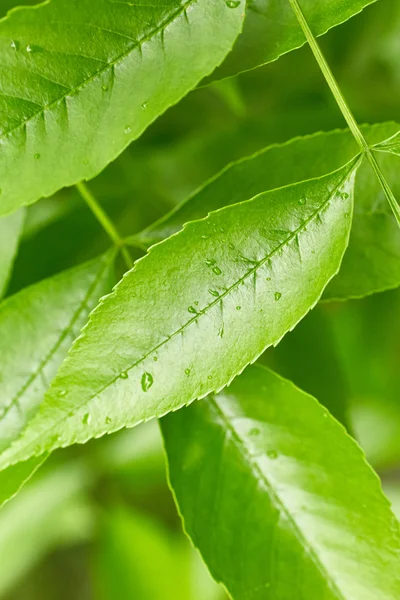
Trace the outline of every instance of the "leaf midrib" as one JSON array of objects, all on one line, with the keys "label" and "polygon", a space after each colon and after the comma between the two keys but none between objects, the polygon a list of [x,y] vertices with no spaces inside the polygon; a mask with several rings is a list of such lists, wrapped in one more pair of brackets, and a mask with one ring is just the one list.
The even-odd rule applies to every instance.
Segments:
[{"label": "leaf midrib", "polygon": [[72,331],[75,324],[79,318],[83,310],[106,270],[110,265],[114,259],[114,253],[110,254],[110,259],[104,262],[89,288],[83,299],[74,313],[68,324],[61,333],[57,341],[52,347],[44,359],[40,362],[38,367],[21,387],[11,400],[11,402],[4,408],[0,414],[0,420],[4,419],[14,405],[18,404],[20,399],[26,391],[43,371],[47,364],[52,358],[68,335]]},{"label": "leaf midrib", "polygon": [[[138,366],[142,362],[152,354],[168,343],[172,339],[184,331],[203,314],[217,304],[227,295],[255,272],[269,260],[295,237],[305,229],[309,223],[313,221],[330,201],[345,180],[356,167],[358,163],[346,172],[343,177],[334,189],[329,194],[327,200],[320,205],[317,210],[313,212],[309,218],[305,221],[285,240],[270,253],[260,261],[214,301],[172,334],[166,339],[153,348],[128,368],[121,371],[111,380],[91,396],[78,405],[73,407],[74,413],[78,411],[84,406],[88,404],[112,385],[121,377],[122,372],[126,373]],[[35,436],[30,443],[34,444],[45,434],[51,431],[52,427],[48,427],[42,431],[40,435]],[[186,405],[195,399],[204,397],[214,390],[210,390],[201,396],[197,395],[187,400]],[[52,424],[59,425],[71,417],[67,414]],[[149,250],[149,254],[157,247],[168,241],[167,239]],[[124,425],[120,425],[114,431],[121,429]],[[8,464],[14,464],[12,458]],[[81,338],[85,335],[83,331]],[[272,193],[274,190],[266,193]],[[1,466],[0,469],[6,468]],[[141,421],[148,419],[145,418]]]},{"label": "leaf midrib", "polygon": [[[26,126],[31,121],[46,111],[52,109],[68,97],[74,94],[89,84],[105,72],[117,65],[121,61],[131,54],[135,49],[140,48],[143,43],[150,40],[161,31],[165,29],[178,17],[185,12],[190,5],[194,4],[198,0],[188,0],[150,32],[141,38],[137,40],[126,50],[110,61],[107,61],[104,67],[99,69],[89,77],[85,79],[79,84],[72,88],[68,88],[68,92],[61,95],[49,104],[44,106],[39,110],[35,112],[30,116],[13,127],[2,132],[0,136],[0,140],[10,136],[14,132]],[[118,36],[118,32],[113,32]]]},{"label": "leaf midrib", "polygon": [[[264,484],[273,504],[279,513],[283,513],[290,524],[297,540],[301,547],[306,549],[307,553],[324,579],[328,584],[336,595],[338,600],[347,600],[340,589],[335,579],[331,576],[326,567],[319,557],[317,552],[308,541],[305,535],[297,524],[294,518],[282,499],[271,484],[266,474],[262,471],[257,463],[253,461],[251,455],[248,451],[245,441],[240,435],[218,404],[215,397],[210,396],[210,404],[214,411],[231,435],[231,439],[236,446],[240,453],[244,456],[252,474],[258,482]],[[265,370],[261,365],[255,365],[256,367]],[[255,419],[251,419],[256,423],[259,422]]]}]

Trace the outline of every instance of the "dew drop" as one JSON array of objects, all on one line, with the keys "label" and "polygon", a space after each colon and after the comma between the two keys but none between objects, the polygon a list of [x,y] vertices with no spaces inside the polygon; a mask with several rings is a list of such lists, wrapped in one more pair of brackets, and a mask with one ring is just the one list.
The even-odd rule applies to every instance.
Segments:
[{"label": "dew drop", "polygon": [[303,197],[299,199],[299,204],[301,205],[305,205],[306,203],[306,198]]},{"label": "dew drop", "polygon": [[266,280],[267,281],[271,281],[271,277],[267,277]]},{"label": "dew drop", "polygon": [[153,359],[154,362],[157,362],[158,361],[158,357],[156,356],[154,356]]},{"label": "dew drop", "polygon": [[229,8],[233,9],[239,7],[240,3],[240,0],[226,0],[226,6]]},{"label": "dew drop", "polygon": [[212,380],[212,375],[208,375],[208,380]]},{"label": "dew drop", "polygon": [[141,107],[144,111],[145,110],[147,109],[147,102],[143,102],[145,103],[142,103]]},{"label": "dew drop", "polygon": [[276,292],[275,295],[275,301],[279,301],[281,299],[282,295],[280,292]]},{"label": "dew drop", "polygon": [[218,335],[221,339],[224,335],[224,328],[223,326],[219,328],[218,333]]},{"label": "dew drop", "polygon": [[232,250],[236,249],[235,248],[234,244],[230,243],[229,242],[228,247]]},{"label": "dew drop", "polygon": [[253,428],[249,431],[249,435],[255,437],[259,436],[261,432],[259,428]]},{"label": "dew drop", "polygon": [[192,371],[188,368],[185,369],[185,373],[188,377],[189,376],[191,372]]},{"label": "dew drop", "polygon": [[195,301],[194,303],[196,307],[197,306],[199,305],[199,301]]},{"label": "dew drop", "polygon": [[274,450],[270,450],[267,452],[267,456],[271,459],[273,460],[277,458],[278,457],[278,453]]},{"label": "dew drop", "polygon": [[208,290],[211,295],[215,297],[219,297],[219,295],[220,295],[218,291],[210,289]]},{"label": "dew drop", "polygon": [[202,237],[200,238],[205,240],[210,238],[211,236],[211,234],[204,234],[201,236]]},{"label": "dew drop", "polygon": [[70,411],[68,414],[69,419],[70,418],[74,417],[75,413],[74,411]]},{"label": "dew drop", "polygon": [[348,212],[346,212],[344,216],[346,217],[344,218],[349,218],[350,217],[350,213]]},{"label": "dew drop", "polygon": [[197,316],[198,312],[195,307],[191,306],[188,307],[188,312],[192,314],[196,314]]},{"label": "dew drop", "polygon": [[220,268],[216,266],[216,267],[213,268],[213,270],[214,274],[219,275],[223,274],[222,273],[221,269]]},{"label": "dew drop", "polygon": [[144,372],[141,379],[141,385],[144,392],[147,392],[152,386],[154,382],[153,376],[149,373],[148,372]]},{"label": "dew drop", "polygon": [[105,84],[102,86],[102,90],[105,92],[107,92],[109,90],[109,86]]},{"label": "dew drop", "polygon": [[124,132],[126,136],[128,134],[131,133],[131,128],[130,126],[126,126]]},{"label": "dew drop", "polygon": [[31,54],[34,53],[43,52],[43,48],[39,46],[30,44],[26,46],[26,51]]},{"label": "dew drop", "polygon": [[91,418],[90,413],[86,413],[83,417],[82,422],[85,425],[89,425],[91,421]]},{"label": "dew drop", "polygon": [[212,267],[216,264],[216,260],[214,259],[207,259],[206,258],[205,263],[207,267]]},{"label": "dew drop", "polygon": [[67,391],[64,389],[62,389],[58,391],[57,394],[58,397],[65,397],[67,395]]},{"label": "dew drop", "polygon": [[108,415],[105,420],[106,425],[107,424],[111,424],[112,420]]},{"label": "dew drop", "polygon": [[18,41],[12,40],[11,43],[11,48],[17,51],[20,49],[20,43]]},{"label": "dew drop", "polygon": [[313,251],[312,249],[311,254],[315,254],[316,253],[314,249]]},{"label": "dew drop", "polygon": [[40,153],[36,153],[35,152],[34,157],[35,160],[39,160],[41,156]]},{"label": "dew drop", "polygon": [[128,375],[129,376],[127,371],[122,372],[119,376],[122,379],[128,379]]},{"label": "dew drop", "polygon": [[342,192],[340,195],[342,199],[343,200],[347,200],[349,198],[349,194],[345,192]]},{"label": "dew drop", "polygon": [[239,311],[241,310],[241,306],[237,305],[239,306],[236,306],[236,310]]}]

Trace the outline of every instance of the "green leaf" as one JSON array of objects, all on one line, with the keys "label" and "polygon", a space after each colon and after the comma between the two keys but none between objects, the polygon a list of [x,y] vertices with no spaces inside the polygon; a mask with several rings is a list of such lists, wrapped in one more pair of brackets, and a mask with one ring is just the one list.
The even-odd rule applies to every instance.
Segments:
[{"label": "green leaf", "polygon": [[229,51],[241,29],[244,0],[233,10],[222,0],[144,0],[139,4],[121,0],[54,0],[35,7],[16,10],[0,22],[0,138],[2,149],[0,214],[7,213],[24,204],[28,204],[63,187],[94,176],[112,160],[158,116],[181,98],[220,63]]},{"label": "green leaf", "polygon": [[339,600],[396,600],[400,594],[400,528],[383,493],[378,479],[366,462],[360,449],[344,430],[317,401],[274,373],[257,365],[248,369],[223,393],[166,417],[162,424],[169,464],[170,478],[187,532],[201,552],[215,579],[224,583],[234,600],[259,600],[284,598]]},{"label": "green leaf", "polygon": [[18,493],[26,482],[30,479],[45,460],[47,456],[43,456],[38,458],[33,458],[25,462],[19,463],[5,470],[0,472],[0,508]]},{"label": "green leaf", "polygon": [[36,413],[45,393],[74,340],[79,334],[88,317],[90,310],[94,308],[103,294],[110,290],[115,252],[112,251],[98,259],[65,272],[26,289],[4,301],[0,306],[0,353],[2,357],[0,367],[0,450],[6,448],[13,442]]},{"label": "green leaf", "polygon": [[122,280],[94,312],[81,337],[77,341],[55,379],[37,416],[16,443],[0,457],[1,468],[35,454],[91,438],[165,414],[223,387],[269,346],[278,343],[285,333],[294,327],[317,301],[326,285],[338,270],[348,242],[352,214],[354,178],[359,163],[358,158],[330,175],[260,195],[252,200],[213,213],[206,219],[188,224],[183,231],[151,249]]},{"label": "green leaf", "polygon": [[[338,168],[357,153],[357,147],[350,132],[337,130],[329,133],[320,133],[295,139],[287,143],[268,147],[253,155],[230,165],[191,196],[176,209],[135,237],[141,244],[150,245],[179,230],[185,222],[203,217],[210,211],[245,200],[261,192],[322,175]],[[379,183],[369,164],[365,163],[361,167],[357,177],[355,195],[355,211],[350,242],[341,270],[325,292],[324,299],[343,299],[359,297],[400,286],[400,234],[395,220],[391,214]],[[383,170],[394,191],[400,196],[400,178],[396,159],[388,155],[380,161]],[[364,126],[363,131],[371,143],[381,140],[400,128],[395,122],[370,126]]]},{"label": "green leaf", "polygon": [[[272,2],[268,0],[247,0],[246,19],[244,29],[232,51],[228,56],[221,67],[216,71],[211,79],[231,76],[241,72],[255,68],[275,60],[284,54],[302,46],[306,41],[289,3],[285,1]],[[313,0],[302,0],[301,4],[314,34],[318,36],[323,34],[333,27],[339,25],[358,13],[377,0],[331,0],[327,2],[317,2]]]},{"label": "green leaf", "polygon": [[24,222],[25,212],[22,208],[20,210],[8,216],[0,218],[0,298],[5,292],[6,288],[11,272],[12,265],[15,258]]}]

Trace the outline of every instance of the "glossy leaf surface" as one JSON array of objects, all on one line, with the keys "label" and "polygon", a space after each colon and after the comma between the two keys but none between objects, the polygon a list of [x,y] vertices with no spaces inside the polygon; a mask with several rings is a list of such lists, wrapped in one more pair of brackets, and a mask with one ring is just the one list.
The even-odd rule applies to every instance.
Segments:
[{"label": "glossy leaf surface", "polygon": [[94,176],[112,160],[158,116],[181,98],[220,63],[229,51],[241,29],[243,20],[243,0],[232,10],[225,1],[205,0],[145,0],[139,4],[126,1],[98,0],[95,4],[90,0],[56,0],[31,8],[21,8],[0,21],[0,140],[2,149],[0,215],[52,193],[60,188]]},{"label": "glossy leaf surface", "polygon": [[35,414],[55,374],[85,322],[91,309],[95,307],[99,300],[111,287],[111,276],[114,258],[114,251],[101,258],[65,272],[26,289],[4,301],[0,306],[0,345],[2,358],[0,368],[0,451],[8,447],[19,435],[29,421]]},{"label": "glossy leaf surface", "polygon": [[[322,175],[339,167],[359,151],[349,131],[334,131],[295,139],[285,144],[271,146],[254,155],[232,164],[192,195],[174,211],[137,236],[141,243],[148,244],[154,243],[180,229],[185,222],[205,216],[208,212],[229,204],[242,201],[264,191]],[[344,299],[361,296],[400,286],[400,233],[377,179],[369,164],[365,162],[361,167],[356,178],[354,219],[349,247],[340,272],[325,292],[325,299]],[[400,196],[400,181],[398,165],[394,157],[382,155],[381,166],[394,191]],[[395,122],[364,127],[364,132],[370,143],[384,139],[400,128]]]},{"label": "glossy leaf surface", "polygon": [[0,457],[1,467],[53,448],[79,442],[167,413],[223,387],[269,346],[275,344],[296,325],[318,300],[327,284],[339,269],[348,241],[352,212],[354,179],[358,161],[353,161],[341,169],[327,176],[257,196],[252,200],[213,213],[206,219],[188,224],[183,231],[151,249],[148,255],[140,260],[93,313],[89,323],[56,377],[37,416],[17,442]]},{"label": "glossy leaf surface", "polygon": [[259,600],[287,598],[337,600],[395,600],[400,595],[400,528],[381,489],[379,480],[367,464],[360,449],[344,430],[315,399],[273,373],[259,366],[249,368],[223,393],[163,418],[162,425],[169,462],[170,479],[182,514],[186,530],[202,553],[214,577],[224,583],[234,600]]},{"label": "glossy leaf surface", "polygon": [[24,217],[24,210],[22,209],[6,217],[0,217],[0,297],[5,293],[7,285],[11,272],[13,261],[14,261],[23,227]]}]

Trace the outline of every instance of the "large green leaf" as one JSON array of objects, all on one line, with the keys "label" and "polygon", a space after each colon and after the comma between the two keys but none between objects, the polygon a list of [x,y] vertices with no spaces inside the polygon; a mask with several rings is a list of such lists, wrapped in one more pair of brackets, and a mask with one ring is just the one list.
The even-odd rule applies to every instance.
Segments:
[{"label": "large green leaf", "polygon": [[[249,198],[264,191],[325,174],[337,168],[357,153],[357,147],[349,131],[334,131],[295,139],[287,143],[268,147],[258,153],[230,165],[191,196],[174,211],[135,237],[141,244],[148,245],[158,241],[180,229],[185,222],[206,216],[208,212]],[[357,177],[355,195],[355,211],[350,243],[339,275],[332,281],[325,294],[325,299],[345,299],[351,297],[358,297],[400,286],[400,233],[375,174],[368,163],[363,163]],[[399,125],[395,123],[386,123],[362,128],[370,143],[378,142],[398,131]],[[400,198],[400,181],[398,165],[394,157],[387,155],[381,161],[383,170],[394,190]]]},{"label": "large green leaf", "polygon": [[[245,27],[234,48],[222,65],[213,75],[213,79],[234,75],[240,72],[255,68],[275,60],[284,54],[302,46],[305,42],[304,34],[299,26],[289,2],[278,0],[247,0],[247,5]],[[301,0],[301,5],[314,34],[318,36],[323,34],[333,27],[344,22],[377,0],[332,0],[320,2],[313,0]]]},{"label": "large green leaf", "polygon": [[12,266],[17,250],[22,230],[24,219],[24,209],[21,209],[8,216],[0,218],[0,297],[4,294],[10,275]]},{"label": "large green leaf", "polygon": [[400,528],[381,489],[378,479],[366,462],[360,449],[344,430],[315,399],[273,373],[259,366],[252,366],[223,393],[163,418],[162,424],[169,464],[170,479],[183,517],[186,530],[203,555],[214,577],[224,583],[234,600],[296,599],[301,600],[396,600],[400,594]]},{"label": "large green leaf", "polygon": [[94,308],[103,294],[111,289],[111,275],[115,253],[111,251],[100,258],[30,287],[4,301],[0,306],[0,450],[8,447],[19,435],[28,422],[36,413],[45,393],[74,340],[79,334],[88,317],[90,310]]},{"label": "large green leaf", "polygon": [[339,170],[324,177],[260,195],[252,200],[212,213],[208,218],[188,224],[183,231],[151,249],[148,255],[139,261],[92,314],[90,321],[60,370],[37,416],[19,439],[0,458],[2,468],[13,462],[57,447],[79,442],[167,413],[223,387],[269,346],[275,344],[296,325],[317,301],[326,285],[338,270],[348,242],[352,214],[354,179],[359,160],[354,160]]},{"label": "large green leaf", "polygon": [[65,186],[93,177],[111,161],[159,115],[181,98],[220,63],[231,48],[242,27],[244,0],[235,4],[235,8],[223,0],[143,0],[139,4],[121,0],[54,0],[32,8],[24,8],[11,12],[0,24],[0,138],[2,150],[0,214],[9,212],[23,204],[28,204]]}]

